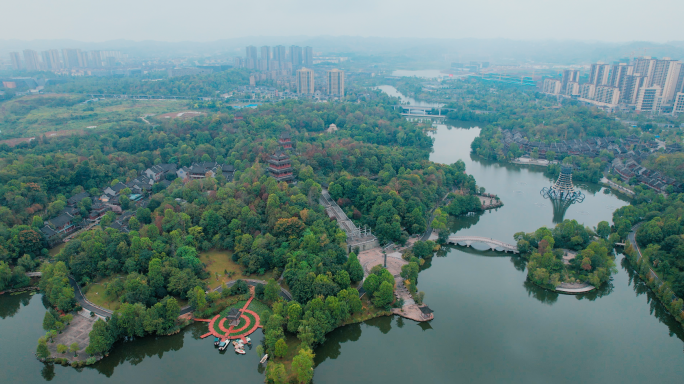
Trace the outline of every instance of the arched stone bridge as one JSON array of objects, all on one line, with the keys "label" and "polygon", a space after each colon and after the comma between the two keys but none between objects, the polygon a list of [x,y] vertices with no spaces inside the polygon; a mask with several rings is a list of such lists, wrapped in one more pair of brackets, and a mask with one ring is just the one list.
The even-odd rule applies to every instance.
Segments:
[{"label": "arched stone bridge", "polygon": [[506,243],[490,238],[475,236],[451,236],[447,239],[449,244],[458,245],[465,244],[468,248],[474,243],[482,243],[487,245],[493,250],[501,250],[505,252],[509,252],[518,253],[517,245],[513,245]]}]

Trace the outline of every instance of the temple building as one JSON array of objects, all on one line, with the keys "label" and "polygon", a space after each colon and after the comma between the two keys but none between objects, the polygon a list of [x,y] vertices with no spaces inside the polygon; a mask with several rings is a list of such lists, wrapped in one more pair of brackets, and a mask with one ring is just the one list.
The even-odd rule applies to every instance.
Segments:
[{"label": "temple building", "polygon": [[286,132],[281,133],[281,134],[278,142],[281,147],[286,150],[292,149],[292,143],[290,133]]},{"label": "temple building", "polygon": [[281,182],[281,181],[290,182],[294,180],[293,171],[291,165],[289,156],[287,155],[279,148],[268,160],[269,166],[268,171],[269,169],[270,176],[276,179],[276,181]]}]

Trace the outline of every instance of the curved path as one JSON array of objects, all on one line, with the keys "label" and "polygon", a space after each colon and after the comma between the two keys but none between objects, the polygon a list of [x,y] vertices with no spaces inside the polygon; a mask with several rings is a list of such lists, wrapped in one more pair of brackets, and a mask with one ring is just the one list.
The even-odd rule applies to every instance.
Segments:
[{"label": "curved path", "polygon": [[[113,311],[104,308],[96,305],[86,299],[77,283],[71,275],[68,276],[70,285],[74,288],[75,298],[78,303],[85,309],[94,313],[104,318],[111,317]],[[244,281],[250,286],[255,286],[261,284],[266,286],[267,282],[262,280],[242,279]],[[285,301],[289,301],[293,299],[291,294],[281,286],[280,289],[280,295]],[[192,312],[192,308],[189,306],[181,307],[180,315],[183,315]],[[226,287],[231,287],[235,284],[237,280],[226,283]],[[223,287],[220,286],[213,290],[221,293]]]},{"label": "curved path", "polygon": [[513,245],[506,243],[490,238],[475,236],[449,236],[447,243],[457,245],[460,243],[465,243],[466,246],[470,247],[474,243],[483,243],[489,246],[493,250],[497,250],[501,249],[505,252],[509,252],[518,253],[517,245]]}]

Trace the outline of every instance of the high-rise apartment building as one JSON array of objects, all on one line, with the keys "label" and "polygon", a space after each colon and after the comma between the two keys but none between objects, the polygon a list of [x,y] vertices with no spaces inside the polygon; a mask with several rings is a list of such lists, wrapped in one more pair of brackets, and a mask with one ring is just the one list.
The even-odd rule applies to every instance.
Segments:
[{"label": "high-rise apartment building", "polygon": [[61,64],[59,55],[59,51],[55,49],[50,50],[41,52],[43,63],[46,69],[57,70],[61,68]]},{"label": "high-rise apartment building", "polygon": [[560,94],[561,90],[561,81],[553,79],[548,79],[548,78],[544,80],[543,87],[543,91],[544,93],[553,94]]},{"label": "high-rise apartment building", "polygon": [[27,49],[23,51],[24,61],[25,66],[27,70],[32,71],[37,71],[42,69],[42,64],[36,51]]},{"label": "high-rise apartment building", "polygon": [[298,46],[290,46],[290,60],[294,69],[298,68],[302,66],[302,48]]},{"label": "high-rise apartment building", "polygon": [[344,97],[344,71],[334,69],[327,72],[327,82],[328,94],[334,96],[340,97],[340,98]]},{"label": "high-rise apartment building", "polygon": [[102,67],[102,61],[101,52],[99,51],[91,51],[90,54],[90,66],[94,68],[98,68]]},{"label": "high-rise apartment building", "polygon": [[261,59],[267,62],[271,60],[271,51],[270,46],[262,46],[261,49]]},{"label": "high-rise apartment building", "polygon": [[252,59],[256,62],[257,58],[258,60],[257,53],[257,49],[255,46],[251,46],[251,45],[246,47],[246,58],[248,59]]},{"label": "high-rise apartment building", "polygon": [[632,75],[634,67],[625,63],[617,63],[617,62],[611,65],[610,74],[608,85],[619,88],[622,88],[622,85],[627,75]]},{"label": "high-rise apartment building", "polygon": [[655,67],[653,71],[653,75],[650,82],[650,86],[659,86],[662,90],[663,103],[668,103],[672,101],[678,90],[676,89],[682,68],[682,63],[665,57],[663,60],[656,60]]},{"label": "high-rise apartment building", "polygon": [[81,53],[80,49],[63,49],[62,54],[65,68],[76,68],[80,67],[82,62]]},{"label": "high-rise apartment building", "polygon": [[21,58],[19,52],[10,52],[10,57],[13,69],[18,70],[22,68]]},{"label": "high-rise apartment building", "polygon": [[306,46],[308,47],[304,47],[303,54],[303,65],[309,67],[313,66],[313,51],[312,47]]},{"label": "high-rise apartment building", "polygon": [[78,61],[79,59],[79,66],[83,68],[89,67],[90,65],[89,66],[90,59],[89,61],[88,53],[79,50]]},{"label": "high-rise apartment building", "polygon": [[580,85],[579,97],[583,99],[592,100],[593,100],[595,92],[596,87],[594,84],[590,83],[586,83]]},{"label": "high-rise apartment building", "polygon": [[646,77],[642,76],[639,74],[630,74],[625,76],[622,85],[620,89],[621,94],[620,96],[621,102],[629,104],[636,104],[637,99],[640,89],[645,86]]},{"label": "high-rise apartment building", "polygon": [[281,45],[278,45],[273,48],[272,60],[274,61],[281,62],[281,63],[286,61],[286,47]]},{"label": "high-rise apartment building", "polygon": [[590,83],[596,86],[601,85],[607,85],[609,81],[610,65],[601,63],[591,64],[591,67],[589,81]]},{"label": "high-rise apartment building", "polygon": [[296,71],[296,78],[297,92],[300,94],[310,94],[310,95],[314,93],[314,71],[306,68],[302,68]]},{"label": "high-rise apartment building", "polygon": [[561,84],[561,91],[565,92],[567,85],[569,82],[573,82],[578,83],[579,81],[579,70],[564,70],[562,75]]},{"label": "high-rise apartment building", "polygon": [[564,94],[568,96],[579,96],[580,92],[580,84],[577,82],[568,82],[564,91]]},{"label": "high-rise apartment building", "polygon": [[673,115],[677,115],[681,113],[684,113],[684,92],[680,92],[678,93],[677,93],[674,100],[673,111]]},{"label": "high-rise apartment building", "polygon": [[657,111],[660,107],[662,99],[661,93],[662,89],[658,86],[651,87],[642,87],[639,91],[637,99],[636,108],[634,108],[638,111]]},{"label": "high-rise apartment building", "polygon": [[594,96],[595,101],[613,106],[617,105],[619,101],[620,93],[619,88],[610,86],[604,86],[596,86]]}]

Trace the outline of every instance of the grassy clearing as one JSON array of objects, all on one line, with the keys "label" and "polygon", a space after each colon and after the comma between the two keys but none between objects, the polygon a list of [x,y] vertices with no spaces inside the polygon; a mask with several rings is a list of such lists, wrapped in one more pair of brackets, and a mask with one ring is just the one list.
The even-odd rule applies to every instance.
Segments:
[{"label": "grassy clearing", "polygon": [[51,131],[76,130],[83,130],[89,127],[95,126],[99,129],[116,124],[128,123],[145,124],[139,117],[148,114],[160,114],[177,111],[187,110],[187,102],[181,101],[159,100],[101,100],[97,102],[86,104],[80,103],[87,98],[80,96],[55,94],[53,95],[32,95],[11,100],[0,106],[0,124],[3,125],[2,138],[29,137]]},{"label": "grassy clearing", "polygon": [[[270,311],[270,308],[264,303],[260,301],[256,300],[252,300],[252,301],[247,309],[254,311],[256,313],[261,316],[261,314],[265,311]],[[261,321],[262,323],[266,321],[268,319],[262,319]]]},{"label": "grassy clearing", "polygon": [[66,243],[62,243],[49,250],[49,253],[50,257],[54,257],[65,247]]},{"label": "grassy clearing", "polygon": [[98,306],[111,310],[116,310],[120,307],[121,303],[118,297],[114,298],[108,297],[105,293],[106,288],[105,285],[110,283],[116,279],[122,277],[122,275],[113,275],[109,277],[96,280],[96,282],[89,285],[85,296],[89,301]]},{"label": "grassy clearing", "polygon": [[[199,259],[206,265],[206,269],[210,274],[210,278],[203,280],[212,290],[219,286],[224,282],[228,282],[239,279],[255,279],[268,281],[271,278],[277,278],[280,276],[274,277],[273,271],[269,271],[263,275],[255,275],[245,276],[244,272],[245,268],[232,260],[232,252],[216,250],[213,249],[199,254]],[[226,277],[225,272],[234,274],[230,277]],[[220,275],[217,281],[216,274]]]}]

